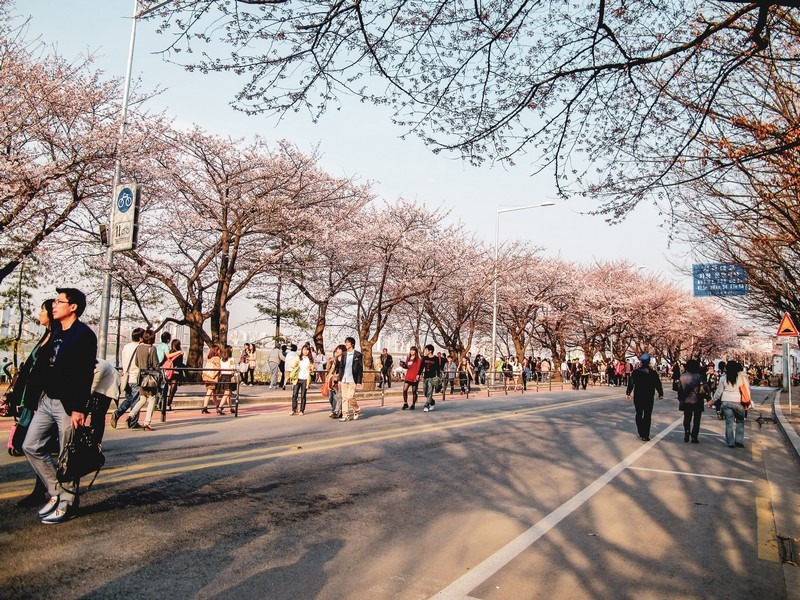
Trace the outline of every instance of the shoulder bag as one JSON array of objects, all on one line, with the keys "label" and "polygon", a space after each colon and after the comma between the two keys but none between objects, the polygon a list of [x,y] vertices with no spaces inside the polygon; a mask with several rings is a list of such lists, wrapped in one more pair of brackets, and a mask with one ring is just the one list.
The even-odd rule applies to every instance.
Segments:
[{"label": "shoulder bag", "polygon": [[95,476],[87,488],[87,492],[105,462],[105,458],[102,451],[101,444],[96,440],[91,427],[81,426],[74,430],[71,437],[64,446],[58,458],[57,469],[57,480],[62,483],[68,483],[94,472]]},{"label": "shoulder bag", "polygon": [[740,399],[742,406],[746,409],[750,409],[752,401],[749,389],[746,384],[743,383],[739,388],[740,394]]}]

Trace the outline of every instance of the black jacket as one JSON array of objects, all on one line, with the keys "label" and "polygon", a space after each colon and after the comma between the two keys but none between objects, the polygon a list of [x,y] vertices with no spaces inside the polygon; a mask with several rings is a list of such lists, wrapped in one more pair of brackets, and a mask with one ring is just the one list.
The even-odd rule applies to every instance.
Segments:
[{"label": "black jacket", "polygon": [[633,391],[634,400],[643,401],[653,400],[656,391],[659,397],[663,397],[663,388],[657,372],[649,367],[643,366],[633,371],[625,393],[628,395]]},{"label": "black jacket", "polygon": [[[352,369],[353,373],[353,377],[356,384],[361,384],[363,381],[363,362],[362,355],[360,352],[353,350],[352,352],[354,356]],[[339,380],[342,381],[344,377],[346,363],[347,361],[347,356],[348,352],[342,353],[341,363],[339,367]]]},{"label": "black jacket", "polygon": [[75,321],[68,330],[62,330],[58,327],[54,327],[51,341],[46,345],[43,358],[48,366],[43,371],[42,388],[50,398],[61,400],[67,414],[76,411],[85,413],[90,398],[97,351],[97,338],[93,331],[81,321]]}]

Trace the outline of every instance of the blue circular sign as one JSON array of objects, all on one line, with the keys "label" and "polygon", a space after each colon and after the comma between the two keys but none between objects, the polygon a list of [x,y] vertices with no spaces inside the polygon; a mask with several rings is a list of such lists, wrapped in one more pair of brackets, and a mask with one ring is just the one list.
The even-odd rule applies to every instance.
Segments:
[{"label": "blue circular sign", "polygon": [[125,213],[132,207],[133,203],[133,193],[131,189],[126,187],[121,190],[118,196],[117,201],[117,207],[120,213]]}]

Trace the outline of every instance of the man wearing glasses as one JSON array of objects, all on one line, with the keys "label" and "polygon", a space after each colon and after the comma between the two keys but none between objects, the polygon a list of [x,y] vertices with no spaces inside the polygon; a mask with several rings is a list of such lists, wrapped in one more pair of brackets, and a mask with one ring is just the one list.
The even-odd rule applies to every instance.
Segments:
[{"label": "man wearing glasses", "polygon": [[86,298],[82,292],[73,288],[57,288],[58,296],[54,299],[53,308],[54,323],[51,342],[46,347],[48,366],[41,372],[43,392],[36,412],[33,417],[22,449],[33,469],[46,486],[50,499],[39,512],[42,524],[62,523],[75,517],[78,505],[78,480],[66,485],[59,483],[56,476],[56,462],[46,449],[53,425],[57,428],[60,449],[70,439],[74,429],[84,424],[94,376],[97,347],[97,338],[91,329],[79,319],[86,307]]}]

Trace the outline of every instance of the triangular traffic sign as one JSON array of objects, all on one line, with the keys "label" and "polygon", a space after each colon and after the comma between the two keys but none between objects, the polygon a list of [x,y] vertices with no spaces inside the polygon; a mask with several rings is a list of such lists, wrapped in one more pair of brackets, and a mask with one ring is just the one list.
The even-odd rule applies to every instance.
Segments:
[{"label": "triangular traffic sign", "polygon": [[797,337],[800,333],[795,325],[792,320],[788,312],[784,313],[776,335],[779,336]]}]

